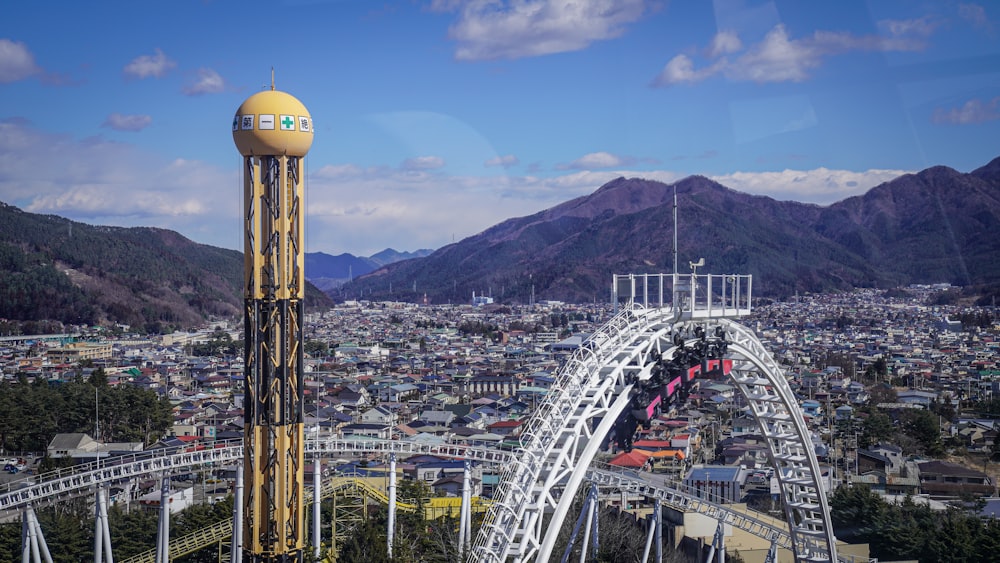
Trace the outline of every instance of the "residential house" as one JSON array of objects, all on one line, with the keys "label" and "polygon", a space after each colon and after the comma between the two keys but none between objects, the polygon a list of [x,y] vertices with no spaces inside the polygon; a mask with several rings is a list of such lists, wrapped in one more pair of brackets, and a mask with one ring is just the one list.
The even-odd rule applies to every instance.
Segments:
[{"label": "residential house", "polygon": [[995,496],[995,486],[985,473],[969,468],[957,463],[937,460],[918,464],[921,492],[935,498],[957,498],[967,494],[977,497],[990,497]]},{"label": "residential house", "polygon": [[495,422],[487,426],[487,430],[491,433],[506,437],[518,435],[525,421],[518,419],[507,419]]},{"label": "residential house", "polygon": [[380,406],[369,409],[363,412],[359,417],[358,422],[364,424],[379,424],[385,426],[394,426],[398,424],[398,415],[384,406]]},{"label": "residential house", "polygon": [[456,417],[453,412],[442,410],[425,410],[418,415],[417,420],[428,425],[447,427],[451,426]]},{"label": "residential house", "polygon": [[348,424],[341,427],[341,432],[344,438],[353,437],[367,437],[381,439],[390,439],[392,432],[392,426],[383,424],[375,424],[356,423],[354,424]]}]

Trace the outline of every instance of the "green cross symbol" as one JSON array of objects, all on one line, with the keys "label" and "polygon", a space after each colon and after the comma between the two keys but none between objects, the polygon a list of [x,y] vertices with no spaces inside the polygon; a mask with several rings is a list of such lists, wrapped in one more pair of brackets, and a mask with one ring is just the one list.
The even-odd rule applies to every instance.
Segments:
[{"label": "green cross symbol", "polygon": [[294,126],[294,122],[289,116],[285,116],[284,119],[282,119],[281,123],[284,129],[290,129]]}]

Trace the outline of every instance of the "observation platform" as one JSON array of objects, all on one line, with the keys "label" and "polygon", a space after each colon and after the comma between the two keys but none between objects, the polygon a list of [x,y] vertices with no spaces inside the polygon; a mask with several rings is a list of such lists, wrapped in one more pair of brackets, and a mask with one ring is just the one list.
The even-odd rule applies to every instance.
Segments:
[{"label": "observation platform", "polygon": [[664,308],[678,311],[678,320],[717,319],[735,319],[751,314],[752,290],[752,276],[743,274],[656,274],[617,274],[612,277],[612,301],[616,309],[626,303],[635,303],[647,308]]}]

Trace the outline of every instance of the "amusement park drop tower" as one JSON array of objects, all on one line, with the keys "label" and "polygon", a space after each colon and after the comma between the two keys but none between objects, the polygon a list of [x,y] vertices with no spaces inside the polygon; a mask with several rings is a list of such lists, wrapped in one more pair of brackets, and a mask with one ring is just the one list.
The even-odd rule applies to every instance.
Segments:
[{"label": "amusement park drop tower", "polygon": [[304,105],[292,95],[274,90],[273,77],[271,89],[256,93],[244,101],[233,118],[233,139],[243,159],[244,215],[244,289],[245,375],[244,428],[243,563],[299,563],[302,559],[304,538],[303,345],[304,250],[303,246],[304,216],[303,160],[313,141],[312,119]]}]

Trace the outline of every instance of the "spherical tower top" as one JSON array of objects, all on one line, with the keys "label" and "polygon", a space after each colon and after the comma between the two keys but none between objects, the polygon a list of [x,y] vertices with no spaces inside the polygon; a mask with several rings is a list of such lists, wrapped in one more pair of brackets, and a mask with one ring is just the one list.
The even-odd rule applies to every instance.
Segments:
[{"label": "spherical tower top", "polygon": [[246,99],[237,110],[233,120],[233,139],[240,153],[244,156],[278,156],[282,155],[302,157],[309,151],[313,140],[313,126],[311,117],[303,104],[293,96],[287,93],[276,90],[272,89],[259,92]]}]

